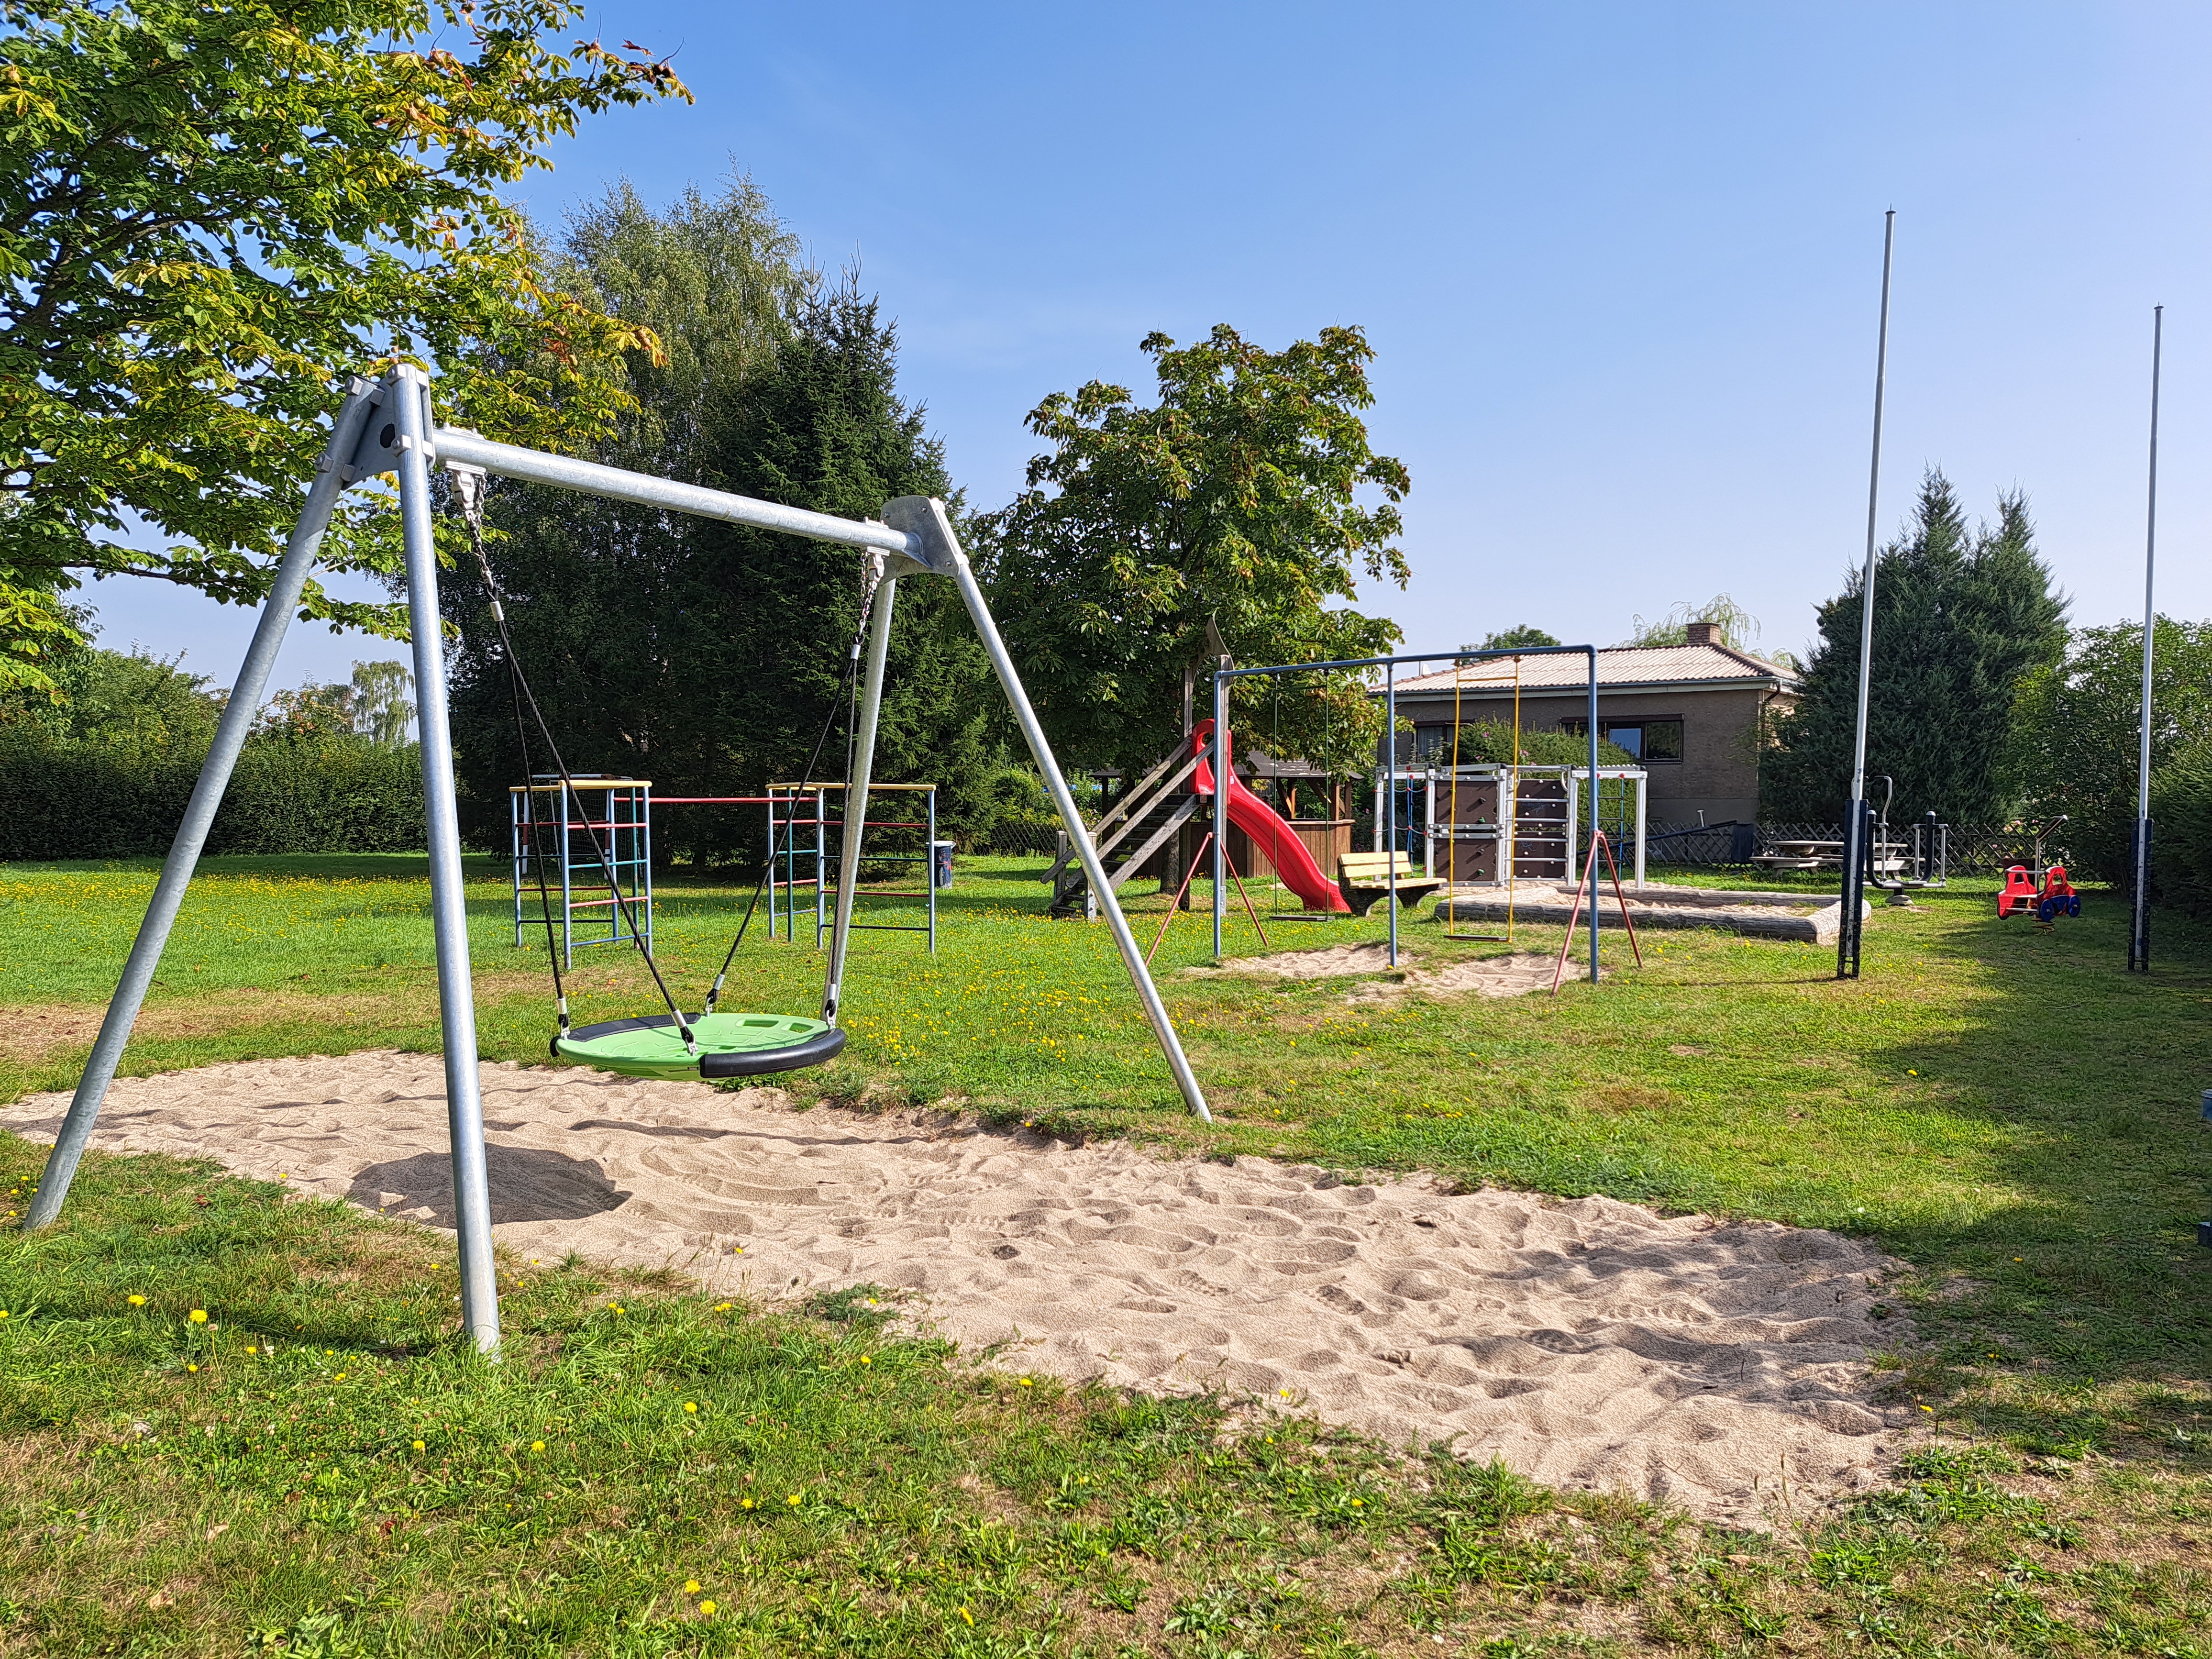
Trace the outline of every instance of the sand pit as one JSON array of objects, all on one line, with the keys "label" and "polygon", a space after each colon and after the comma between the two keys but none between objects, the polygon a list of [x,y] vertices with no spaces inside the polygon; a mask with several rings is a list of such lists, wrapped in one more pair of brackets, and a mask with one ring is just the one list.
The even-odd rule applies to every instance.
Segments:
[{"label": "sand pit", "polygon": [[[1485,997],[1511,997],[1550,989],[1559,973],[1556,956],[1543,952],[1513,952],[1465,961],[1434,970],[1408,969],[1401,978],[1369,980],[1354,988],[1346,1000],[1353,1002],[1388,1002],[1419,993],[1443,998],[1472,993]],[[1571,963],[1565,977],[1574,978]]]},{"label": "sand pit", "polygon": [[[1198,977],[1223,975],[1267,978],[1284,978],[1301,981],[1392,972],[1386,943],[1375,941],[1277,953],[1264,957],[1229,958],[1216,966],[1197,965],[1182,970],[1188,975]],[[1401,969],[1414,959],[1412,951],[1401,949],[1398,965]]]},{"label": "sand pit", "polygon": [[1279,977],[1300,981],[1362,975],[1389,975],[1365,979],[1347,994],[1346,1000],[1355,1002],[1391,1001],[1416,993],[1449,997],[1470,993],[1486,997],[1509,997],[1552,987],[1557,959],[1542,952],[1515,952],[1468,960],[1432,970],[1419,969],[1414,952],[1401,949],[1397,969],[1391,969],[1386,944],[1370,942],[1224,961],[1218,966],[1193,967],[1183,971],[1192,976]]},{"label": "sand pit", "polygon": [[[708,1287],[775,1301],[864,1280],[907,1291],[915,1317],[972,1350],[1002,1343],[1001,1364],[1157,1391],[1217,1389],[1352,1426],[1401,1444],[1418,1433],[1557,1485],[1622,1490],[1742,1525],[1764,1525],[1786,1478],[1798,1513],[1875,1482],[1905,1417],[1869,1400],[1869,1351],[1900,1340],[1899,1321],[1874,1322],[1878,1279],[1898,1267],[1869,1247],[1826,1232],[1661,1215],[1601,1197],[1560,1202],[1500,1190],[1448,1196],[1425,1178],[1347,1185],[1318,1171],[1243,1158],[1232,1166],[1163,1157],[1121,1144],[1079,1148],[923,1117],[782,1109],[779,1097],[561,1069],[486,1066],[483,1074],[494,1217],[501,1242],[526,1259],[566,1254],[691,1271]],[[438,1226],[451,1221],[442,1080],[435,1057],[385,1053],[223,1066],[116,1083],[95,1144],[216,1158],[235,1170]],[[67,1098],[47,1094],[0,1110],[0,1129],[51,1140]]]}]

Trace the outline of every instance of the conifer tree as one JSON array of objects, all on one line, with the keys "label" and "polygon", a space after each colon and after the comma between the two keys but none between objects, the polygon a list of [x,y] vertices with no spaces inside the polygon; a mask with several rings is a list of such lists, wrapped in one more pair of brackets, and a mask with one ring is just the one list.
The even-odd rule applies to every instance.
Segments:
[{"label": "conifer tree", "polygon": [[[570,769],[645,776],[667,794],[757,794],[768,782],[799,777],[826,717],[847,706],[839,691],[860,613],[861,554],[763,530],[686,519],[554,491],[495,484],[491,553],[519,654]],[[640,411],[597,456],[615,465],[847,517],[872,516],[893,495],[953,495],[940,447],[896,391],[896,334],[850,279],[827,289],[798,263],[796,246],[748,182],[711,198],[694,191],[658,216],[622,188],[570,227],[567,281],[612,313],[650,325],[665,345],[665,363],[635,353],[629,382]],[[884,781],[927,779],[945,787],[939,805],[952,823],[986,817],[999,754],[987,663],[950,585],[927,576],[900,583],[876,775]],[[480,586],[463,570],[447,590],[463,636],[453,684],[454,720],[477,836],[503,837],[507,787],[520,772],[506,672]],[[750,863],[764,849],[760,816],[752,810],[672,815],[655,833],[663,850]],[[842,715],[817,775],[843,775]]]},{"label": "conifer tree", "polygon": [[[1893,825],[1932,810],[1950,823],[1982,823],[2006,818],[2019,803],[2025,781],[2014,711],[2031,674],[2056,662],[2064,651],[2064,603],[2037,551],[2025,496],[2014,491],[2000,497],[1996,524],[1970,527],[1954,491],[1940,471],[1929,471],[1905,534],[1877,556],[1867,764],[1871,802],[1882,802],[1881,775],[1894,780]],[[1856,574],[1819,612],[1820,639],[1803,671],[1803,691],[1795,708],[1778,720],[1762,764],[1762,809],[1770,817],[1832,820],[1840,814],[1850,782],[1863,605]]]}]

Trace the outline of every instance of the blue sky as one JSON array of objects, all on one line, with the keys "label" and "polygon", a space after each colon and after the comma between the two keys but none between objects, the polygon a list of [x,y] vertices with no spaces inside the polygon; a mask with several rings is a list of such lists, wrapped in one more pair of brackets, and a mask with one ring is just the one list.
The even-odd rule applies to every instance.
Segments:
[{"label": "blue sky", "polygon": [[[1767,646],[1800,650],[1863,543],[1882,210],[1899,210],[1881,528],[1894,532],[1924,466],[1942,465],[1978,513],[2014,485],[2029,493],[2044,550],[2084,624],[2140,614],[2151,306],[2168,307],[2160,494],[2161,611],[2209,617],[2212,409],[2212,132],[2201,83],[2212,11],[2154,5],[1030,6],[848,4],[836,9],[617,0],[590,13],[591,29],[670,53],[699,102],[593,118],[523,190],[547,222],[624,176],[657,203],[688,183],[748,171],[823,265],[854,261],[902,331],[904,390],[924,404],[972,503],[995,506],[1017,489],[1033,445],[1021,421],[1042,394],[1099,377],[1147,389],[1137,341],[1154,328],[1185,340],[1224,320],[1272,347],[1334,323],[1364,325],[1376,349],[1373,441],[1408,465],[1411,589],[1367,588],[1360,603],[1398,618],[1412,648],[1444,648],[1522,620],[1603,644],[1679,602],[1728,592],[1763,621]],[[247,615],[109,582],[90,591],[112,647],[138,640],[228,684],[252,621]],[[297,629],[278,679],[336,674],[388,646]]]}]

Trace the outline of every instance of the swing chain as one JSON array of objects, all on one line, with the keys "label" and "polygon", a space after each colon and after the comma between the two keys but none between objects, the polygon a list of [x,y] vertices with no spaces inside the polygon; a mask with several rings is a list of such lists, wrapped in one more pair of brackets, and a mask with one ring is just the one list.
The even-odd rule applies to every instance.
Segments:
[{"label": "swing chain", "polygon": [[[537,725],[561,781],[562,836],[568,836],[568,813],[575,793],[574,782],[521,668],[507,630],[502,592],[488,559],[483,532],[483,510],[489,477],[483,469],[448,463],[449,471],[498,633],[509,677],[517,735],[526,773],[526,803],[547,939],[548,956],[555,985],[560,1040],[569,1036],[571,1027],[564,983],[554,945],[550,898],[538,848],[535,793],[528,780],[530,753],[524,705]],[[585,831],[599,864],[605,872],[618,915],[626,924],[689,1054],[696,1058],[699,1052],[695,1029],[671,994],[616,878],[607,850],[602,847],[586,811]]]}]

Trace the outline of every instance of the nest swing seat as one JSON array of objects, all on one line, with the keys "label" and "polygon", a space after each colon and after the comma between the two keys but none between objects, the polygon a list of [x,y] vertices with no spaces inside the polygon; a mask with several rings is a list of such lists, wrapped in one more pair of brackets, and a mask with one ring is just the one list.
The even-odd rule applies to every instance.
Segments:
[{"label": "nest swing seat", "polygon": [[698,1052],[690,1052],[674,1016],[665,1014],[608,1021],[575,1027],[550,1044],[554,1056],[623,1075],[659,1079],[712,1080],[775,1074],[824,1064],[845,1048],[845,1031],[822,1020],[781,1014],[713,1012],[687,1021]]}]

